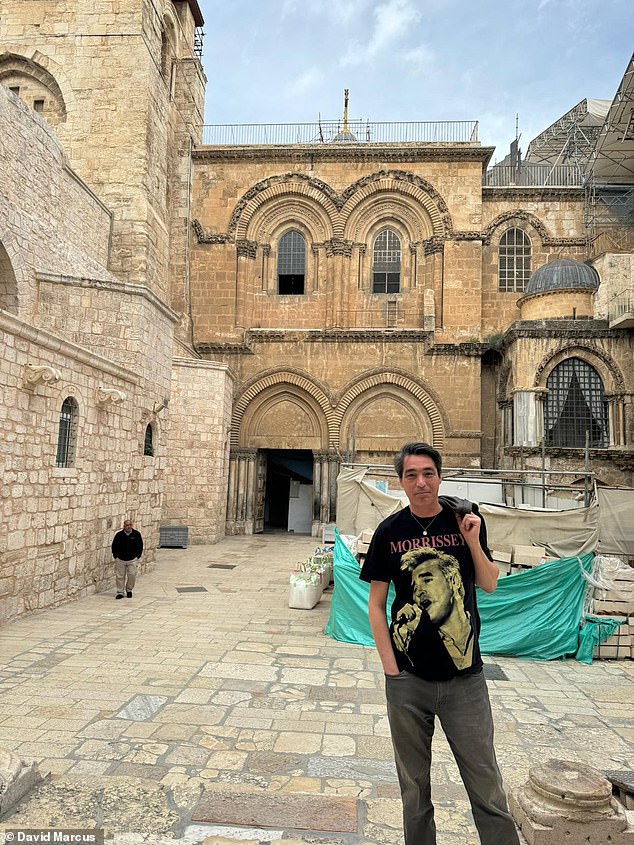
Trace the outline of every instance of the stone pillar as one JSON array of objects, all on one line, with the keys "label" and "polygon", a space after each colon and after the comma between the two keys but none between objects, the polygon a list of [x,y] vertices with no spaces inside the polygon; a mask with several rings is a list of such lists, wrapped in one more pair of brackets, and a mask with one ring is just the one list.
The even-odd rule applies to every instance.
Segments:
[{"label": "stone pillar", "polygon": [[244,532],[246,534],[254,534],[255,506],[255,469],[257,452],[253,450],[253,453],[245,456],[246,466],[246,502]]},{"label": "stone pillar", "polygon": [[255,491],[255,465],[257,450],[253,449],[231,450],[230,457],[226,531],[230,534],[253,534]]},{"label": "stone pillar", "polygon": [[329,491],[328,522],[336,522],[336,506],[337,484],[337,479],[339,472],[339,467],[340,459],[333,450],[328,453],[328,471]]},{"label": "stone pillar", "polygon": [[[237,467],[237,460],[233,452],[230,456],[228,485],[227,504],[227,529],[235,523],[236,515]],[[228,530],[227,533],[233,533]]]},{"label": "stone pillar", "polygon": [[514,446],[539,446],[544,435],[543,420],[543,401],[547,391],[543,388],[513,390],[514,424]]},{"label": "stone pillar", "polygon": [[558,760],[550,760],[544,764],[531,768],[526,785],[509,794],[509,808],[529,845],[614,845],[634,845],[634,829],[629,827],[624,810],[612,796],[612,784],[595,769],[580,763]]},{"label": "stone pillar", "polygon": [[319,452],[313,452],[313,514],[312,518],[313,522],[313,528],[312,532],[314,537],[318,534],[321,521],[321,489],[322,467],[322,459]]}]

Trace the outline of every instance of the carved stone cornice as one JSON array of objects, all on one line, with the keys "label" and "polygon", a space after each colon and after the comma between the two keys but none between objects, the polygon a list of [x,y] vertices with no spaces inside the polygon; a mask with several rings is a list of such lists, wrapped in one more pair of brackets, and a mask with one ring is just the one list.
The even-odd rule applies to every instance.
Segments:
[{"label": "carved stone cornice", "polygon": [[437,237],[432,238],[422,241],[425,256],[427,256],[444,252],[444,242],[441,238]]},{"label": "carved stone cornice", "polygon": [[512,199],[522,201],[528,200],[561,199],[585,201],[585,189],[581,187],[552,187],[548,186],[536,187],[520,187],[516,186],[502,187],[496,187],[482,186],[482,196],[484,201],[489,200],[499,201]]},{"label": "carved stone cornice", "polygon": [[206,230],[203,227],[197,219],[193,219],[191,223],[192,228],[197,238],[198,243],[211,244],[225,244],[231,240],[231,236],[226,233],[210,233]]},{"label": "carved stone cornice", "polygon": [[452,239],[458,241],[471,241],[482,240],[483,236],[481,231],[459,231],[452,234]]},{"label": "carved stone cornice", "polygon": [[562,339],[575,342],[583,338],[593,339],[598,338],[609,338],[614,337],[614,331],[609,329],[607,321],[588,318],[575,320],[571,319],[543,319],[531,321],[515,321],[505,332],[505,342],[509,344],[518,339],[551,338]]},{"label": "carved stone cornice", "polygon": [[258,449],[241,448],[236,449],[230,449],[230,460],[238,460],[240,459],[250,461],[255,461],[257,455]]},{"label": "carved stone cornice", "polygon": [[[604,449],[590,448],[589,453],[590,461],[594,464],[600,461],[615,464],[618,469],[625,471],[634,471],[634,452],[631,448],[611,446]],[[576,459],[582,462],[585,452],[584,448],[559,447],[545,446],[545,453],[551,459],[561,458],[568,459]],[[531,455],[540,456],[542,452],[542,446],[506,446],[503,453],[511,457],[525,457]],[[556,469],[551,467],[551,471],[556,473]],[[596,465],[594,471],[596,476]]]},{"label": "carved stone cornice", "polygon": [[199,342],[195,344],[195,351],[202,356],[209,356],[227,354],[253,354],[252,348],[245,342]]},{"label": "carved stone cornice", "polygon": [[353,241],[337,237],[334,237],[324,243],[326,253],[329,257],[331,256],[342,255],[349,258],[352,256],[352,252],[355,245]]},{"label": "carved stone cornice", "polygon": [[251,160],[290,161],[384,161],[395,162],[448,161],[481,162],[484,170],[494,151],[493,147],[483,147],[478,145],[441,143],[355,144],[342,145],[328,144],[302,145],[203,146],[196,147],[192,152],[193,162]]},{"label": "carved stone cornice", "polygon": [[114,388],[107,388],[101,386],[97,388],[97,402],[101,405],[118,405],[124,402],[127,397],[124,391]]},{"label": "carved stone cornice", "polygon": [[26,389],[32,390],[39,384],[54,384],[61,379],[61,370],[48,365],[36,365],[27,363],[25,370],[23,384]]},{"label": "carved stone cornice", "polygon": [[332,343],[344,342],[353,343],[402,343],[407,342],[428,344],[433,340],[433,331],[427,331],[420,329],[358,329],[334,328],[331,329],[308,331],[305,338],[309,342]]},{"label": "carved stone cornice", "polygon": [[236,241],[236,249],[238,257],[245,257],[251,259],[255,259],[257,254],[258,242],[244,239]]}]

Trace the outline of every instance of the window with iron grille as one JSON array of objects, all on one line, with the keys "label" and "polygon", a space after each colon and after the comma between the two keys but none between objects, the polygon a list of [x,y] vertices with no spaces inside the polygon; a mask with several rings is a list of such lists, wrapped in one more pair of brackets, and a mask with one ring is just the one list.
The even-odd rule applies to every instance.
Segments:
[{"label": "window with iron grille", "polygon": [[544,410],[544,428],[546,445],[555,447],[584,448],[586,443],[586,432],[589,432],[589,446],[596,448],[606,448],[609,444],[607,403],[605,399],[603,383],[595,369],[580,358],[571,358],[565,360],[553,369],[547,381],[548,392]]},{"label": "window with iron grille", "polygon": [[500,240],[498,254],[498,275],[500,292],[520,292],[524,291],[531,272],[531,243],[529,238],[521,229],[513,228],[506,231]]},{"label": "window with iron grille", "polygon": [[277,262],[278,280],[278,294],[283,295],[299,295],[304,294],[305,273],[306,265],[306,244],[303,235],[295,230],[290,230],[281,237],[278,244],[278,258]]},{"label": "window with iron grille", "polygon": [[144,456],[154,456],[153,436],[153,432],[151,424],[148,424],[145,431],[144,444],[144,448],[143,452]]},{"label": "window with iron grille", "polygon": [[73,465],[75,460],[76,432],[78,409],[77,403],[73,397],[67,397],[62,404],[60,412],[56,459],[56,467],[69,467]]},{"label": "window with iron grille", "polygon": [[400,289],[401,261],[401,244],[398,236],[392,229],[384,229],[378,235],[374,243],[372,273],[373,271],[373,280],[372,293],[398,293]]}]

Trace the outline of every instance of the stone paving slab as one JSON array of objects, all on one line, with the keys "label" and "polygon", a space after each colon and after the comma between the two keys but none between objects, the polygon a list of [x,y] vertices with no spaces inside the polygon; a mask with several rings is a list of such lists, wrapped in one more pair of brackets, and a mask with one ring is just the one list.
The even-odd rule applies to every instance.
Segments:
[{"label": "stone paving slab", "polygon": [[[115,602],[113,593],[100,594],[26,618],[0,629],[0,745],[39,761],[41,769],[53,775],[0,826],[104,825],[116,845],[156,845],[173,842],[224,845],[230,841],[304,843],[315,845],[402,845],[400,802],[385,711],[384,682],[375,649],[337,642],[324,636],[332,590],[310,611],[288,609],[288,574],[294,561],[304,559],[316,545],[310,537],[260,536],[226,538],[214,547],[193,546],[186,550],[159,550],[155,570],[140,577],[132,601]],[[601,661],[588,666],[572,661],[539,662],[487,656],[498,757],[507,788],[523,786],[531,766],[550,758],[575,760],[605,771],[631,769],[634,752],[631,712],[634,671],[633,661]],[[442,845],[476,845],[478,840],[458,772],[440,728],[433,741],[433,794]],[[209,788],[250,793],[291,808],[278,827],[266,828],[257,824],[192,824],[192,811]],[[330,832],[298,826],[299,807],[337,800],[354,801],[358,809],[355,831]],[[203,586],[205,593],[177,593],[181,586]],[[236,566],[231,570],[209,568],[210,562]]]},{"label": "stone paving slab", "polygon": [[281,828],[291,827],[300,830],[356,833],[359,825],[357,803],[355,799],[309,794],[271,794],[264,791],[258,792],[229,791],[223,788],[208,788],[192,810],[192,822],[219,823],[225,825],[255,826]]}]

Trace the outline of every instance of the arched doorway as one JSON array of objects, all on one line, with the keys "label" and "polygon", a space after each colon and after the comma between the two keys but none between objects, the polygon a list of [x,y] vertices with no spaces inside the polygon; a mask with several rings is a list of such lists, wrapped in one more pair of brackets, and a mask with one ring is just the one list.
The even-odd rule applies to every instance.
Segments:
[{"label": "arched doorway", "polygon": [[235,405],[232,425],[233,433],[229,476],[226,530],[228,534],[255,533],[270,530],[304,533],[316,533],[320,524],[334,518],[336,482],[338,459],[333,450],[329,448],[329,403],[323,391],[304,377],[279,373],[261,379],[244,392]]}]

